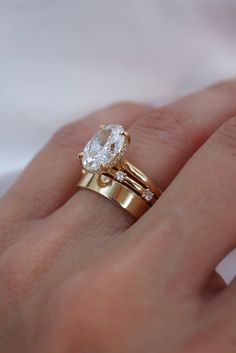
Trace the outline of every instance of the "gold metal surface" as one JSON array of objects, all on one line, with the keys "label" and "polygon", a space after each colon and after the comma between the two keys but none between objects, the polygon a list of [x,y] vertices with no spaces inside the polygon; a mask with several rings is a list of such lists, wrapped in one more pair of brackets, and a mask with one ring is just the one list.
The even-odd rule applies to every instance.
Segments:
[{"label": "gold metal surface", "polygon": [[[107,165],[101,165],[100,169],[97,174],[93,174],[83,169],[83,175],[81,180],[78,185],[78,186],[98,193],[115,202],[130,213],[136,218],[138,218],[144,214],[157,200],[161,196],[161,191],[152,180],[130,162],[124,158],[124,154],[131,140],[129,133],[125,131],[121,134],[125,136],[125,142],[119,154]],[[123,172],[125,176],[122,180],[118,179],[116,172]],[[78,156],[82,164],[84,163],[82,162],[84,155],[82,151]],[[105,129],[105,125],[100,125],[101,130]]]},{"label": "gold metal surface", "polygon": [[161,195],[161,191],[160,189],[156,187],[155,183],[141,171],[136,167],[128,161],[124,159],[121,163],[125,170],[129,173],[137,180],[146,188],[148,188],[153,191],[157,198]]},{"label": "gold metal surface", "polygon": [[117,171],[122,171],[126,173],[126,177],[122,184],[126,186],[141,196],[145,190],[149,189],[150,190],[154,193],[154,198],[149,202],[152,206],[156,200],[161,196],[161,189],[157,188],[153,181],[149,178],[142,172],[128,161],[124,159],[123,160],[106,173],[105,174],[114,178]]},{"label": "gold metal surface", "polygon": [[84,188],[96,192],[113,201],[125,209],[137,219],[141,217],[151,206],[144,200],[134,192],[125,186],[113,179],[111,181],[108,185],[102,186],[99,183],[99,175],[95,175],[90,173],[83,176],[78,185],[80,188]]}]

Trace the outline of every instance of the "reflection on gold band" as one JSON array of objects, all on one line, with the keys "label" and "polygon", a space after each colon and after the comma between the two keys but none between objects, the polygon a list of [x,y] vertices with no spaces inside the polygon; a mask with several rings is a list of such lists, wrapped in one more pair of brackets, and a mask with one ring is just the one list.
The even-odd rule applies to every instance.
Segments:
[{"label": "reflection on gold band", "polygon": [[80,188],[84,188],[98,193],[113,201],[125,209],[132,215],[137,219],[143,215],[146,211],[150,209],[151,206],[143,199],[134,192],[124,185],[113,179],[110,179],[109,183],[101,185],[99,178],[101,177],[97,174],[96,175],[89,173],[83,176],[78,185]]},{"label": "reflection on gold band", "polygon": [[105,175],[114,179],[116,179],[116,173],[119,171],[123,171],[126,175],[125,179],[122,182],[123,186],[124,185],[136,193],[141,197],[146,190],[150,190],[153,194],[153,198],[152,199],[148,201],[152,206],[159,197],[160,197],[161,193],[160,189],[158,189],[150,178],[149,178],[137,168],[128,161],[127,160],[123,160],[120,162],[110,170],[102,174]]}]

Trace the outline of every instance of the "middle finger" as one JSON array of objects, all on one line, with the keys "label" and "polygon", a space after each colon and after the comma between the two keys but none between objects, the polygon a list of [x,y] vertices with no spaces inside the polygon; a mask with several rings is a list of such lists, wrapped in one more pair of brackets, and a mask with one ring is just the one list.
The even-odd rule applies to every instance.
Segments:
[{"label": "middle finger", "polygon": [[149,214],[145,215],[141,222],[137,222],[133,230],[142,232],[152,227],[153,232],[149,232],[150,239],[156,239],[157,243],[163,238],[168,247],[168,259],[175,259],[174,271],[182,278],[186,278],[188,286],[203,286],[215,268],[225,255],[236,246],[236,220],[235,216],[236,204],[236,190],[235,186],[236,172],[235,158],[236,154],[236,115],[223,124],[197,152],[184,167],[167,190],[157,205],[153,207]]}]

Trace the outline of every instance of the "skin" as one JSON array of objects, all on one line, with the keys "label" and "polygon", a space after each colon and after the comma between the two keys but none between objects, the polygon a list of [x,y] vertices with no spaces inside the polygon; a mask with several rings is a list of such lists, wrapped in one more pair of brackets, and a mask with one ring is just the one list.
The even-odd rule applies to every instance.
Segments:
[{"label": "skin", "polygon": [[[236,351],[236,285],[234,280],[228,287],[214,270],[219,261],[236,245],[236,162],[236,80],[221,83],[186,97],[165,107],[157,108],[131,103],[124,103],[112,106],[91,115],[85,119],[63,127],[35,158],[0,202],[0,353],[42,353],[202,353],[232,353]],[[81,174],[81,167],[76,158],[77,154],[96,131],[99,124],[120,123],[126,127],[133,139],[126,156],[155,181],[164,192],[156,205],[135,223],[132,217],[116,205],[96,194],[85,190],[77,191],[76,186]]]}]

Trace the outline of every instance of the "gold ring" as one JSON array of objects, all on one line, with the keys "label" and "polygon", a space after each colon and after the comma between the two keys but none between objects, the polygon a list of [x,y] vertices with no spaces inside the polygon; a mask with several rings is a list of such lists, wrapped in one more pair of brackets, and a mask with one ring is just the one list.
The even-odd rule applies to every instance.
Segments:
[{"label": "gold ring", "polygon": [[150,178],[124,158],[125,153],[131,140],[129,135],[121,125],[102,125],[97,133],[86,145],[83,152],[79,153],[78,156],[81,161],[83,168],[83,176],[78,185],[80,188],[84,188],[98,193],[115,202],[125,209],[136,218],[141,217],[156,201],[161,196],[161,191]]}]

